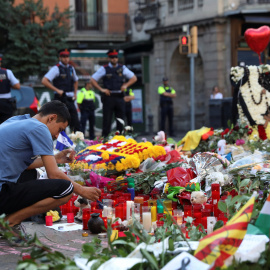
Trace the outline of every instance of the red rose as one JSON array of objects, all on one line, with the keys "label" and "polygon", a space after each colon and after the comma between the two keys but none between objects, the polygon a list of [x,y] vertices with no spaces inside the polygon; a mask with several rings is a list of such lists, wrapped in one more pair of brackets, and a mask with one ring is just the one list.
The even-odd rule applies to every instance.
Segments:
[{"label": "red rose", "polygon": [[258,125],[258,129],[259,137],[260,139],[265,140],[267,139],[267,137],[264,126],[262,125]]},{"label": "red rose", "polygon": [[248,125],[246,125],[245,128],[248,128]]},{"label": "red rose", "polygon": [[239,130],[239,126],[235,126],[233,129],[233,130],[238,131]]}]

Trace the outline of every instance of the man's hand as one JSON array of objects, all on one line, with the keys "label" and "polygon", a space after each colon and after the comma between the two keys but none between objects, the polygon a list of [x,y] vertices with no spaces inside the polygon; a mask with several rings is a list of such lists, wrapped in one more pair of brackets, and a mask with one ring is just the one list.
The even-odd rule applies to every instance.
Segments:
[{"label": "man's hand", "polygon": [[98,200],[101,194],[101,190],[95,187],[90,187],[82,186],[82,190],[81,194],[78,195],[82,195],[81,196],[92,201],[94,201]]},{"label": "man's hand", "polygon": [[124,83],[121,87],[121,91],[123,92],[127,89],[127,85],[125,84]]},{"label": "man's hand", "polygon": [[59,90],[57,93],[61,96],[63,95],[64,91],[63,90]]},{"label": "man's hand", "polygon": [[71,163],[75,160],[74,159],[76,152],[74,150],[70,149],[66,149],[62,151],[55,155],[56,162],[61,164],[64,163]]},{"label": "man's hand", "polygon": [[108,96],[110,96],[110,90],[102,88],[102,91],[100,91],[104,93]]}]

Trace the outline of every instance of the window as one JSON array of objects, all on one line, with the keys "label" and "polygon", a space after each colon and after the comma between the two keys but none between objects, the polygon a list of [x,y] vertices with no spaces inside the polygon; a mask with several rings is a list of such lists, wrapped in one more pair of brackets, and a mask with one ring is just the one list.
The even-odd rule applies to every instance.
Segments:
[{"label": "window", "polygon": [[194,5],[194,0],[178,0],[178,10],[180,10],[193,9]]},{"label": "window", "polygon": [[99,18],[98,15],[100,7],[100,0],[76,0],[75,3],[75,7],[76,13],[75,18],[76,16],[76,29],[81,30],[94,29],[98,29],[98,22]]}]

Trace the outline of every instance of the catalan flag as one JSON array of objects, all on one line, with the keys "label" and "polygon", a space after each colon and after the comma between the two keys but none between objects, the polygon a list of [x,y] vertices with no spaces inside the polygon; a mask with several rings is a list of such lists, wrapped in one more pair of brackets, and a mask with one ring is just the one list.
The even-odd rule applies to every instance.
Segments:
[{"label": "catalan flag", "polygon": [[201,239],[198,247],[194,254],[196,258],[212,266],[211,270],[217,267],[224,267],[224,261],[236,252],[242,241],[246,233],[247,227],[251,217],[253,209],[255,199],[253,196],[241,209],[226,225]]},{"label": "catalan flag", "polygon": [[265,235],[269,237],[270,223],[270,193],[269,195],[263,206],[259,215],[255,223],[255,226],[261,230]]}]

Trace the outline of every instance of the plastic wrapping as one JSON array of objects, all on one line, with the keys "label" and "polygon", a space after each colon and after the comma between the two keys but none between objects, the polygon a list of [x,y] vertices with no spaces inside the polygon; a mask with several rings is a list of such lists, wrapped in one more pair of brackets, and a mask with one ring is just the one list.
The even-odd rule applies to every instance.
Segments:
[{"label": "plastic wrapping", "polygon": [[153,159],[154,158],[149,158],[144,161],[144,162],[140,164],[139,169],[141,172],[145,172],[154,171],[159,168],[161,168],[165,166],[166,166],[167,163],[170,158],[171,157],[166,157],[168,158],[164,161],[158,162]]},{"label": "plastic wrapping", "polygon": [[177,167],[167,171],[168,184],[169,182],[171,186],[178,186],[185,187],[187,183],[188,183],[197,176],[195,174],[191,169],[186,169],[181,167]]}]

